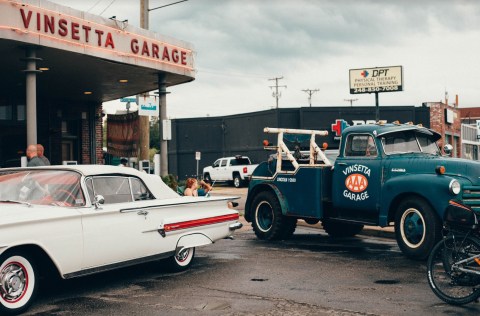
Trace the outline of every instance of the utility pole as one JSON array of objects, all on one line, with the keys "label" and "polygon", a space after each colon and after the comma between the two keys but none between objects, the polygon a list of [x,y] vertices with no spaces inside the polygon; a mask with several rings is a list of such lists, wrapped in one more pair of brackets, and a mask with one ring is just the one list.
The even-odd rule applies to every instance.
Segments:
[{"label": "utility pole", "polygon": [[[168,145],[166,137],[163,133],[163,124],[167,121],[166,100],[166,94],[169,94],[166,90],[167,84],[165,72],[158,72],[159,106],[160,110],[159,121],[160,147],[160,176],[168,176]],[[148,30],[149,26],[149,12],[155,10],[183,2],[187,1],[189,0],[181,0],[168,4],[149,9],[149,0],[140,0],[140,23],[142,28]],[[142,125],[142,120],[140,120],[140,132],[142,135],[142,126],[147,126],[148,130],[148,150],[149,148],[149,127],[148,115],[146,125]],[[146,158],[141,159],[149,159],[149,153],[147,149]]]},{"label": "utility pole", "polygon": [[318,89],[313,89],[315,90],[309,89],[303,89],[302,91],[306,92],[309,96],[308,95],[309,106],[312,107],[311,99],[313,94],[316,92],[321,91]]},{"label": "utility pole", "polygon": [[[149,116],[141,115],[139,118],[139,151],[138,160],[149,160],[150,138],[150,127]],[[149,26],[148,12],[149,0],[140,0],[140,27],[144,29],[148,30]],[[145,95],[139,95],[137,99],[139,100]],[[140,106],[140,104],[137,105]]]},{"label": "utility pole", "polygon": [[275,86],[268,86],[271,88],[275,88],[275,92],[272,93],[272,96],[276,98],[276,107],[278,110],[279,103],[279,99],[281,95],[281,94],[278,89],[281,88],[287,88],[287,86],[286,85],[280,86],[278,85],[278,81],[282,79],[283,79],[283,75],[282,77],[277,77],[269,79],[267,80],[275,80]]},{"label": "utility pole", "polygon": [[353,102],[359,100],[357,99],[344,99],[344,101],[350,102],[350,106],[352,107],[353,106]]}]

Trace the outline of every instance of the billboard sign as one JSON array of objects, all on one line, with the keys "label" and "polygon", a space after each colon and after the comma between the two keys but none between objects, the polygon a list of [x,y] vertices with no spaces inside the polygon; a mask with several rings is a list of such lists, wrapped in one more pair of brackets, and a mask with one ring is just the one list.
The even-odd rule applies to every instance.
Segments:
[{"label": "billboard sign", "polygon": [[402,66],[393,66],[389,67],[379,67],[373,68],[351,69],[349,71],[350,94],[379,93],[380,92],[394,92],[403,91],[403,73]]}]

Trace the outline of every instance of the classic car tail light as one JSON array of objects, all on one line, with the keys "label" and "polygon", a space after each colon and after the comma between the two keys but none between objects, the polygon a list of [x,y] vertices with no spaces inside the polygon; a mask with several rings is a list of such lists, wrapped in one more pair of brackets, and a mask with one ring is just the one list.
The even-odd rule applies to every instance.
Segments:
[{"label": "classic car tail light", "polygon": [[440,175],[444,174],[446,170],[444,166],[437,166],[435,169],[436,173]]}]

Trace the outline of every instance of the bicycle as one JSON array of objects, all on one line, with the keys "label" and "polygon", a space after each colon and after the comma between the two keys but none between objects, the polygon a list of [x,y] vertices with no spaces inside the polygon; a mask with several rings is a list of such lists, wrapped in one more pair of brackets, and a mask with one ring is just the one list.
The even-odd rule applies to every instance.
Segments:
[{"label": "bicycle", "polygon": [[429,256],[427,266],[427,272],[428,282],[435,295],[448,304],[457,305],[461,305],[476,301],[480,296],[480,235],[479,216],[472,209],[458,203],[451,201],[444,218],[444,238],[436,244]]}]

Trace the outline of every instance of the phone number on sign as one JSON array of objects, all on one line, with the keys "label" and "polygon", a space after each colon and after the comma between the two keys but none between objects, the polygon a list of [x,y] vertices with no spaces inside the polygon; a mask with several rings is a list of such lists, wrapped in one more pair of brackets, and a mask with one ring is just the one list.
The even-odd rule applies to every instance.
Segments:
[{"label": "phone number on sign", "polygon": [[373,87],[357,88],[351,89],[351,93],[365,93],[378,92],[382,92],[397,91],[401,90],[401,86],[387,86],[385,87]]}]

